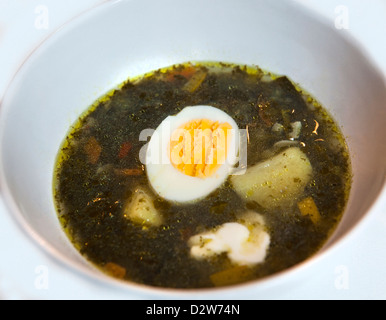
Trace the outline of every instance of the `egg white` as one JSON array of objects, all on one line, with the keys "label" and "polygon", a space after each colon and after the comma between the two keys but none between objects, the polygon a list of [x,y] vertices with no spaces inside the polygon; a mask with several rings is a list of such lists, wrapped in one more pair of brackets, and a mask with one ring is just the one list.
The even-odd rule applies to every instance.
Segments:
[{"label": "egg white", "polygon": [[191,256],[198,260],[210,259],[214,256],[225,253],[232,263],[239,265],[247,265],[252,266],[264,262],[270,245],[270,236],[265,227],[265,221],[262,215],[252,211],[248,211],[241,216],[238,222],[229,222],[217,227],[212,230],[195,235],[190,238],[188,242],[190,249]]},{"label": "egg white", "polygon": [[[149,182],[155,192],[164,199],[176,202],[190,202],[204,198],[219,187],[225,182],[238,160],[239,140],[239,130],[237,124],[228,114],[221,110],[211,106],[194,106],[185,108],[176,115],[165,118],[153,134],[147,147],[146,156],[146,171]],[[206,178],[193,177],[184,174],[174,167],[169,158],[169,145],[171,138],[173,132],[185,124],[195,119],[206,119],[223,123],[227,122],[232,128],[230,135],[227,157],[226,161],[221,165],[213,175]]]}]

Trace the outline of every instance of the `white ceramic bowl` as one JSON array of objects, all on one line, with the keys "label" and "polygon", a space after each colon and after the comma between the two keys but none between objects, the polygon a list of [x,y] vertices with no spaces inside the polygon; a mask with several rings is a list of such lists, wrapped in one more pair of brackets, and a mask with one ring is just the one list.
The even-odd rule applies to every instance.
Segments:
[{"label": "white ceramic bowl", "polygon": [[341,126],[347,139],[352,157],[354,178],[350,200],[342,221],[331,239],[317,256],[298,266],[269,278],[233,288],[204,291],[210,296],[221,293],[233,293],[237,290],[264,290],[271,286],[293,285],[308,269],[356,228],[367,215],[385,189],[386,150],[384,146],[384,138],[386,91],[384,78],[370,62],[357,44],[345,36],[344,31],[337,30],[292,1],[246,0],[136,0],[132,1],[110,1],[79,17],[56,32],[35,51],[17,74],[7,92],[0,109],[0,175],[1,191],[10,211],[37,244],[72,269],[109,286],[119,286],[131,292],[180,297],[180,291],[147,288],[134,284],[122,283],[102,275],[87,263],[70,244],[58,221],[53,202],[52,191],[53,168],[58,149],[71,125],[83,111],[99,97],[129,77],[181,62],[193,60],[211,60],[258,65],[264,69],[288,76],[312,94],[326,107]]}]

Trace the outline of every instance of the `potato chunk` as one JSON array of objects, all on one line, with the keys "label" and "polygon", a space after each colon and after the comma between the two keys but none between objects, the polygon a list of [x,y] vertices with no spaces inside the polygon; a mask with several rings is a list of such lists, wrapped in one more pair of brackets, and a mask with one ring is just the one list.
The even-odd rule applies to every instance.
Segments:
[{"label": "potato chunk", "polygon": [[242,197],[248,201],[255,201],[265,208],[271,208],[291,204],[301,195],[305,187],[309,182],[312,176],[312,167],[308,158],[298,147],[291,147],[270,159],[248,168],[244,175],[235,175],[231,177],[231,182],[236,192]]},{"label": "potato chunk", "polygon": [[133,197],[127,203],[124,208],[124,217],[128,218],[134,223],[148,227],[153,226],[160,226],[163,222],[162,216],[159,213],[154,206],[153,202],[153,198],[145,191],[141,189],[137,189]]},{"label": "potato chunk", "polygon": [[252,279],[254,275],[252,270],[254,270],[248,266],[242,265],[244,266],[236,266],[229,269],[212,274],[210,277],[211,282],[217,287],[232,285]]}]

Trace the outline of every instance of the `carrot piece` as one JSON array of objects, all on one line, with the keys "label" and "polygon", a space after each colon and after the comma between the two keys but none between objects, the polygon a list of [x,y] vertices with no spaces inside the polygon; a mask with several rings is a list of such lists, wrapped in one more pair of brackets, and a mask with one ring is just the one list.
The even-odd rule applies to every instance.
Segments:
[{"label": "carrot piece", "polygon": [[269,102],[265,101],[261,95],[258,97],[258,101],[257,104],[259,117],[260,117],[267,127],[271,127],[273,126],[273,122],[271,120],[267,115],[265,111],[269,106]]},{"label": "carrot piece", "polygon": [[272,127],[273,125],[272,121],[269,118],[266,114],[264,109],[261,107],[259,107],[259,111],[258,112],[260,117],[263,121],[267,127]]},{"label": "carrot piece", "polygon": [[191,66],[190,67],[184,68],[179,74],[183,76],[188,79],[189,78],[191,78],[196,72],[197,71],[195,67]]},{"label": "carrot piece", "polygon": [[315,224],[319,222],[321,218],[320,213],[312,197],[309,197],[304,199],[298,203],[298,207],[300,211],[303,216],[309,216],[313,223],[315,223]]},{"label": "carrot piece", "polygon": [[87,156],[88,160],[88,162],[92,164],[96,164],[99,159],[102,149],[102,148],[99,143],[96,139],[95,137],[91,137],[84,146],[84,150]]},{"label": "carrot piece", "polygon": [[125,158],[128,154],[132,148],[132,144],[129,142],[123,142],[121,146],[118,154],[118,158],[121,159]]},{"label": "carrot piece", "polygon": [[190,79],[196,72],[197,71],[195,67],[191,66],[190,66],[185,68],[185,67],[180,70],[175,70],[171,72],[167,75],[166,79],[168,82],[172,82],[174,81],[176,76],[182,76],[186,78],[186,79]]},{"label": "carrot piece", "polygon": [[193,75],[186,84],[185,84],[183,89],[191,93],[195,92],[200,86],[206,78],[207,77],[207,73],[203,71],[199,71]]},{"label": "carrot piece", "polygon": [[135,169],[114,169],[115,174],[119,175],[130,176],[138,176],[143,174],[145,172],[141,169],[133,168]]},{"label": "carrot piece", "polygon": [[105,271],[111,275],[112,276],[117,278],[122,279],[125,277],[126,273],[126,269],[119,265],[111,262],[108,262],[104,267]]},{"label": "carrot piece", "polygon": [[212,274],[210,277],[211,282],[216,286],[224,286],[236,284],[241,282],[246,281],[252,278],[252,270],[250,267],[246,266],[237,266],[232,268]]}]

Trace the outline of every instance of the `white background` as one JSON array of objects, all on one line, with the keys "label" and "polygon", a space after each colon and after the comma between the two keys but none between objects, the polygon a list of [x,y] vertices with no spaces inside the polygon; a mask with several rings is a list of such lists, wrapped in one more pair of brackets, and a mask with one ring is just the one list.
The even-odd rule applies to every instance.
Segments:
[{"label": "white background", "polygon": [[[264,298],[271,299],[386,299],[386,199],[382,199],[383,205],[377,207],[354,234],[338,248],[329,254],[326,258],[315,270],[311,278],[283,292],[270,293]],[[0,199],[0,299],[142,299],[144,296],[132,296],[123,291],[105,287],[67,268],[38,249],[22,231],[9,214]],[[17,70],[33,49],[54,31],[72,18],[96,5],[106,1],[96,0],[0,0],[0,100],[4,94],[9,83]],[[386,76],[386,0],[297,0],[323,15],[335,25],[342,5],[348,9],[348,30],[341,31],[350,33],[361,42],[375,62]],[[38,21],[41,5],[48,10],[48,25],[43,25]],[[40,282],[39,275],[46,271],[47,282]],[[246,297],[234,297],[252,299],[256,298],[250,295]]]}]

